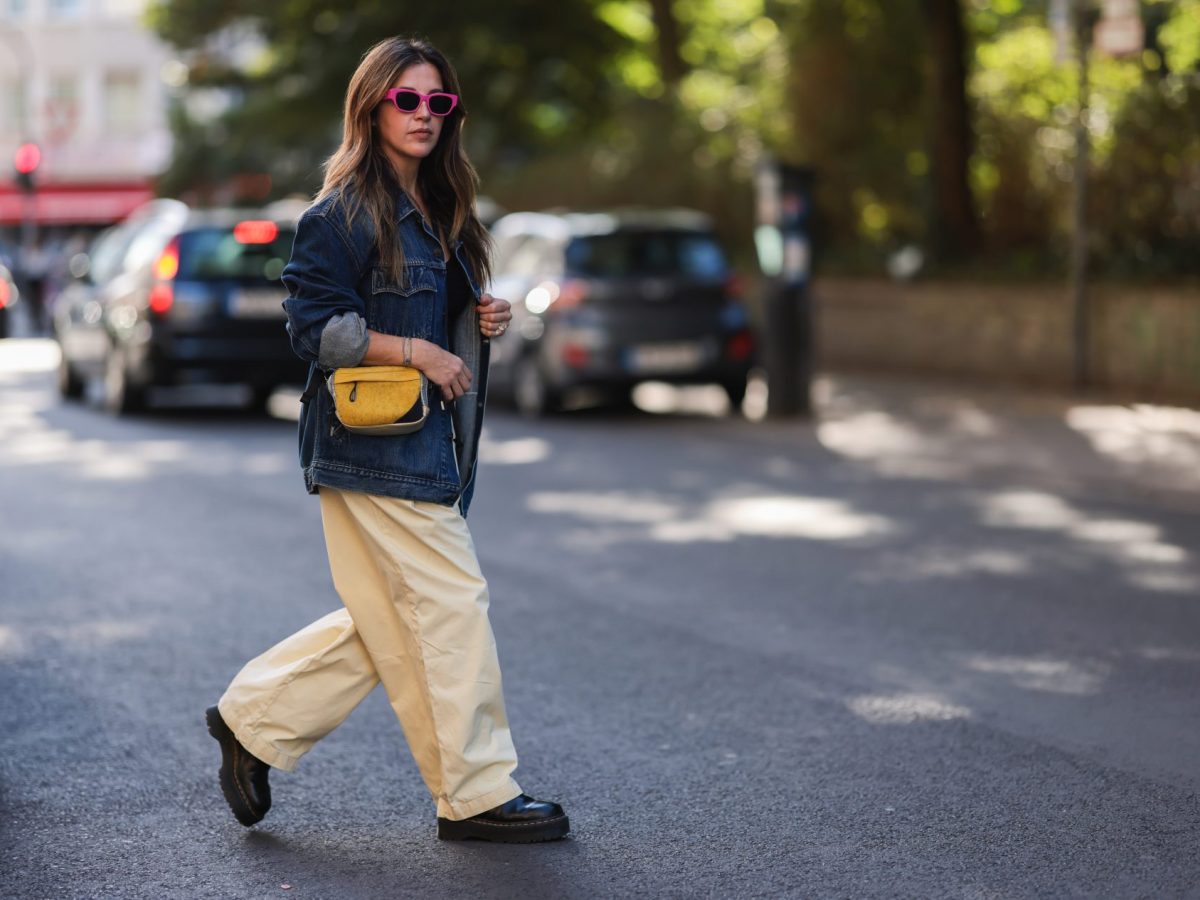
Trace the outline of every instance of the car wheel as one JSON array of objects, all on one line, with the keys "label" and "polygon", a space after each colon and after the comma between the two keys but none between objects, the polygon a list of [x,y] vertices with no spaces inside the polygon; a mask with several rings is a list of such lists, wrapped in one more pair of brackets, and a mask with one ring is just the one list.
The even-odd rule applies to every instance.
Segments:
[{"label": "car wheel", "polygon": [[742,380],[721,384],[729,400],[732,410],[735,414],[740,413],[747,389],[747,382],[744,378]]},{"label": "car wheel", "polygon": [[110,348],[106,361],[104,384],[105,407],[111,412],[117,415],[123,415],[139,411],[145,407],[145,391],[131,384],[127,367],[119,348]]},{"label": "car wheel", "polygon": [[522,414],[531,417],[543,416],[556,410],[558,406],[557,393],[548,382],[535,355],[526,355],[517,362],[514,372],[514,385],[513,390],[516,407]]},{"label": "car wheel", "polygon": [[60,361],[58,367],[57,378],[58,390],[61,397],[70,400],[77,400],[82,398],[85,392],[86,383],[66,358],[64,354],[60,352]]}]

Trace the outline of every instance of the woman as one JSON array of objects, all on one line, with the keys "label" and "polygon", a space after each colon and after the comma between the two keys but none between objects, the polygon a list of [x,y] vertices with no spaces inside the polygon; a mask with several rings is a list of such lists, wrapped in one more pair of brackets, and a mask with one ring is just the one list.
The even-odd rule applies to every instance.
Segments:
[{"label": "woman", "polygon": [[[381,680],[427,786],[437,802],[439,838],[524,842],[558,839],[570,830],[561,806],[526,796],[511,775],[517,763],[505,713],[497,654],[487,614],[488,595],[465,519],[470,504],[486,386],[489,338],[504,332],[511,317],[509,303],[479,292],[489,275],[488,236],[474,213],[475,174],[462,148],[463,109],[456,73],[443,55],[426,42],[392,38],[369,50],[351,79],[345,102],[343,142],[326,166],[325,186],[299,223],[291,259],[285,271],[287,327],[295,351],[311,363],[299,427],[301,461],[309,493],[318,493],[333,580],[344,606],[281,642],[245,666],[207,716],[210,731],[222,746],[221,789],[235,815],[244,826],[258,822],[270,807],[269,767],[292,771],[303,754],[340,723]],[[410,365],[421,370],[439,393],[421,430],[396,437],[349,433],[336,421],[324,379],[329,369],[361,365]]]}]

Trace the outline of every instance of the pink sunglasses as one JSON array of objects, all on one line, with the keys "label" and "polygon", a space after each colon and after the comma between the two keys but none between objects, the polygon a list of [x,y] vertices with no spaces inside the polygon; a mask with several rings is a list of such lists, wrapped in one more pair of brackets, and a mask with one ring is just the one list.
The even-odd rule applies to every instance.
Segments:
[{"label": "pink sunglasses", "polygon": [[456,107],[459,99],[456,94],[445,92],[435,92],[428,94],[422,94],[414,90],[406,88],[396,88],[387,91],[386,97],[400,112],[411,113],[416,112],[419,108],[421,103],[425,102],[430,113],[435,116],[442,117],[449,115]]}]

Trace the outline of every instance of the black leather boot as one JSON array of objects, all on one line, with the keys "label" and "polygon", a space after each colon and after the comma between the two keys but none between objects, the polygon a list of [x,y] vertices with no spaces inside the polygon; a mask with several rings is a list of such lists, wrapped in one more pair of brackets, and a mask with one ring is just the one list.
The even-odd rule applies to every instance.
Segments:
[{"label": "black leather boot", "polygon": [[564,837],[569,831],[569,821],[561,806],[555,803],[540,801],[522,793],[506,803],[465,820],[451,820],[438,817],[438,837],[445,840],[479,839],[498,842],[521,843],[549,841]]},{"label": "black leather boot", "polygon": [[219,772],[220,787],[230,808],[240,823],[247,827],[259,822],[272,805],[268,780],[269,766],[249,753],[237,740],[220,715],[216,705],[205,712],[209,732],[221,744],[222,762]]}]

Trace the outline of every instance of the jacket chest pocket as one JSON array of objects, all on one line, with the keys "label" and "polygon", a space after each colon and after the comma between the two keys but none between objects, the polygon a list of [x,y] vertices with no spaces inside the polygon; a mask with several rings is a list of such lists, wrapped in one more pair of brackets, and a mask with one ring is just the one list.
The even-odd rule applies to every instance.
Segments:
[{"label": "jacket chest pocket", "polygon": [[370,297],[367,306],[368,327],[383,333],[432,339],[434,335],[434,328],[445,276],[444,269],[430,263],[418,261],[407,261],[399,278],[393,276],[381,267],[372,268],[370,276]]}]

